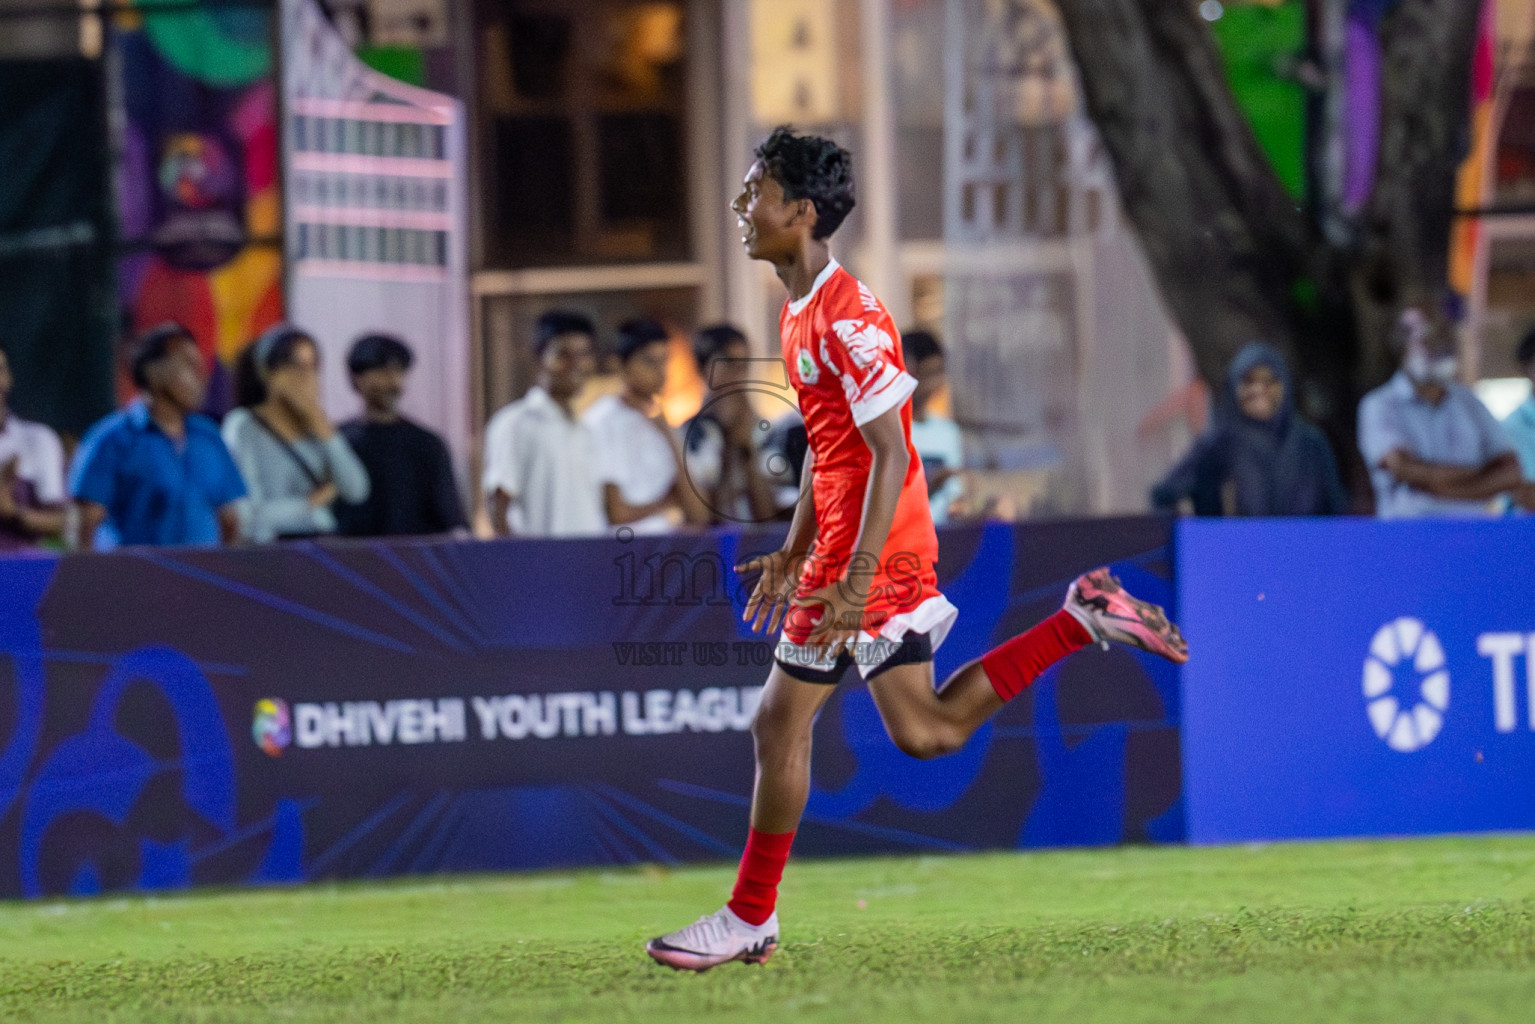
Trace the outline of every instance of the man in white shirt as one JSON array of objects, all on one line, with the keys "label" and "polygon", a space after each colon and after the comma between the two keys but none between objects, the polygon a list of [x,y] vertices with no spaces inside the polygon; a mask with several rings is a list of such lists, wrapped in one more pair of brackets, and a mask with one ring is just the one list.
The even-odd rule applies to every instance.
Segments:
[{"label": "man in white shirt", "polygon": [[602,535],[606,526],[594,464],[595,450],[590,433],[571,407],[594,370],[595,327],[587,317],[567,311],[550,311],[539,318],[534,339],[540,364],[538,381],[523,398],[498,411],[487,424],[482,485],[492,526],[498,536],[575,537]]},{"label": "man in white shirt", "polygon": [[14,382],[5,352],[0,351],[0,551],[23,549],[62,535],[67,499],[64,483],[64,461],[62,445],[56,433],[46,425],[22,420],[9,411],[8,399]]},{"label": "man in white shirt", "polygon": [[705,502],[683,472],[684,458],[678,439],[665,419],[658,400],[666,381],[670,339],[664,327],[652,320],[632,320],[619,327],[617,352],[622,364],[620,394],[605,396],[594,403],[583,418],[596,441],[598,474],[607,518],[612,527],[626,527],[639,535],[666,533],[683,524],[706,525],[711,517]]},{"label": "man in white shirt", "polygon": [[1358,411],[1358,447],[1371,473],[1380,518],[1483,517],[1496,514],[1490,500],[1520,486],[1520,464],[1507,434],[1470,389],[1458,382],[1458,363],[1452,338],[1444,324],[1413,308],[1403,313],[1394,340],[1402,360],[1401,368],[1391,380],[1364,397]]}]

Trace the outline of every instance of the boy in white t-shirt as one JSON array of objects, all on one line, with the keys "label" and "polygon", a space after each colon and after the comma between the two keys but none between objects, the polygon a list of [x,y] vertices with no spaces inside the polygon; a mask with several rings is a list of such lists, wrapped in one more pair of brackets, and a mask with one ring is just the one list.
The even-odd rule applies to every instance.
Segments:
[{"label": "boy in white t-shirt", "polygon": [[684,458],[678,438],[665,419],[658,402],[666,380],[671,337],[659,323],[644,319],[628,321],[619,327],[616,350],[622,364],[620,393],[597,399],[582,418],[592,434],[596,450],[595,462],[608,522],[615,528],[628,528],[638,535],[664,534],[683,524],[706,525],[710,519],[709,509],[684,472]]},{"label": "boy in white t-shirt", "polygon": [[25,549],[62,536],[67,498],[64,483],[64,459],[62,446],[56,433],[46,425],[22,420],[10,412],[8,401],[13,383],[8,357],[0,350],[0,551]]}]

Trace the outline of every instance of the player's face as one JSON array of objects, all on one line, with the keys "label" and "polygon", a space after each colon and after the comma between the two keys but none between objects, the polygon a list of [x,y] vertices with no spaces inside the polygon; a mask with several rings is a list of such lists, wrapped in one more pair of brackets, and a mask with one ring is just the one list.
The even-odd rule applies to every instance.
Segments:
[{"label": "player's face", "polygon": [[786,201],[780,184],[769,174],[760,160],[753,163],[744,180],[742,191],[731,204],[742,230],[742,242],[749,258],[772,261],[778,256],[790,254],[794,251],[797,240],[789,228],[804,201]]},{"label": "player's face", "polygon": [[4,402],[8,397],[13,385],[13,380],[7,357],[0,351],[0,403]]},{"label": "player's face", "polygon": [[1270,366],[1258,365],[1248,370],[1239,381],[1237,395],[1239,408],[1243,415],[1255,421],[1266,422],[1272,419],[1279,413],[1284,395],[1284,385]]},{"label": "player's face", "polygon": [[552,338],[544,351],[541,367],[547,378],[547,390],[556,398],[570,397],[580,392],[593,372],[595,364],[592,338],[580,333],[567,333]]}]

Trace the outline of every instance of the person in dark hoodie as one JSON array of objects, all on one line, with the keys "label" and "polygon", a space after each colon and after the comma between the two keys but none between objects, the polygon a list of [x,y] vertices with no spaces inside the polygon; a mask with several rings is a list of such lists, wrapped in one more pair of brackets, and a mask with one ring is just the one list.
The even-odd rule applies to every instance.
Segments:
[{"label": "person in dark hoodie", "polygon": [[1166,511],[1189,499],[1196,515],[1279,516],[1332,515],[1345,512],[1346,500],[1334,454],[1321,431],[1294,411],[1292,382],[1283,356],[1270,346],[1255,342],[1245,347],[1232,362],[1215,423],[1151,493],[1153,506]]}]

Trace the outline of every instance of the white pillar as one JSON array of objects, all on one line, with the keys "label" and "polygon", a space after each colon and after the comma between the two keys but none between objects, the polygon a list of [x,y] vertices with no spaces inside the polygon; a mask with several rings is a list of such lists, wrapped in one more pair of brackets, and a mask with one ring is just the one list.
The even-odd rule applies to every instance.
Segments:
[{"label": "white pillar", "polygon": [[739,193],[753,144],[752,83],[751,0],[724,0],[721,22],[723,121],[720,136],[722,204],[715,222],[723,226],[722,272],[724,279],[726,316],[747,333],[756,354],[776,355],[780,350],[777,334],[765,338],[767,301],[761,268],[745,255],[734,215],[730,213],[728,203]]},{"label": "white pillar", "polygon": [[690,0],[687,13],[690,48],[687,93],[689,112],[688,142],[690,229],[694,261],[706,269],[696,310],[700,325],[720,319],[725,313],[726,284],[722,258],[725,235],[720,226],[728,218],[726,180],[722,170],[724,113],[721,84],[728,68],[721,52],[724,42],[719,5],[709,0]]},{"label": "white pillar", "polygon": [[863,145],[855,165],[858,188],[858,204],[862,211],[865,231],[862,278],[886,305],[899,326],[904,327],[913,315],[910,291],[901,269],[896,200],[895,155],[895,122],[890,93],[890,0],[860,0],[860,20],[862,41]]}]

